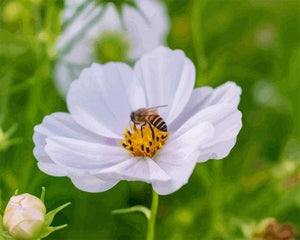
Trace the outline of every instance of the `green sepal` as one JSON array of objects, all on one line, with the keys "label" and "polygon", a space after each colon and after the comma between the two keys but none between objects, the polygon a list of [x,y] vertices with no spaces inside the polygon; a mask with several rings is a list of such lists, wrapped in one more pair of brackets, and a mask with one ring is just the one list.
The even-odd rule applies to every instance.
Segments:
[{"label": "green sepal", "polygon": [[132,8],[134,8],[142,17],[143,19],[144,17],[145,22],[150,25],[150,21],[149,20],[145,14],[142,10],[136,3],[137,2],[131,1],[127,1],[123,4],[125,4],[131,7]]},{"label": "green sepal", "polygon": [[[54,226],[50,226],[56,214],[66,207],[72,203],[69,202],[49,212],[45,215],[44,226],[40,233],[39,239],[45,238],[46,237],[55,231],[59,230],[63,228],[67,227],[67,224],[62,225],[53,227]],[[42,190],[40,198],[41,201],[44,202],[45,196],[45,191],[46,193],[45,187],[42,187]]]},{"label": "green sepal", "polygon": [[140,205],[136,205],[138,206],[129,207],[131,208],[117,209],[112,211],[112,214],[124,214],[136,212],[140,212],[144,214],[147,219],[150,219],[151,213],[151,212],[147,207]]},{"label": "green sepal", "polygon": [[68,226],[67,224],[63,224],[65,225],[55,226],[56,227],[49,226],[43,229],[42,234],[40,236],[41,239],[46,237],[55,231],[62,229]]},{"label": "green sepal", "polygon": [[0,231],[0,240],[13,240],[13,239],[9,234],[8,232],[4,231]]},{"label": "green sepal", "polygon": [[51,211],[46,214],[45,219],[44,225],[46,228],[49,227],[50,224],[52,223],[53,219],[57,213],[72,203],[69,202]]},{"label": "green sepal", "polygon": [[120,23],[123,30],[126,31],[127,31],[127,30],[123,16],[123,6],[119,5],[116,5],[115,7],[117,11],[119,18]]},{"label": "green sepal", "polygon": [[136,3],[137,2],[131,1],[125,1],[124,5],[125,4],[126,4],[131,7],[137,9],[138,9],[138,7]]},{"label": "green sepal", "polygon": [[7,231],[4,231],[3,226],[3,217],[0,213],[0,240],[6,240],[13,239],[9,234]]},{"label": "green sepal", "polygon": [[40,199],[44,204],[45,194],[45,190],[46,192],[45,187],[42,187],[42,191],[41,194]]}]

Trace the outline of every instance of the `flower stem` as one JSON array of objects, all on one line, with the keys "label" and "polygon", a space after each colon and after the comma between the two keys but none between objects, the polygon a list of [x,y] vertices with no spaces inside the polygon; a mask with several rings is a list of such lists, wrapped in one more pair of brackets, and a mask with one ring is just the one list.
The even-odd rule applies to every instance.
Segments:
[{"label": "flower stem", "polygon": [[155,231],[155,227],[156,217],[158,206],[159,200],[159,196],[153,189],[152,191],[152,198],[151,213],[150,218],[148,220],[147,237],[146,239],[149,240],[154,240]]}]

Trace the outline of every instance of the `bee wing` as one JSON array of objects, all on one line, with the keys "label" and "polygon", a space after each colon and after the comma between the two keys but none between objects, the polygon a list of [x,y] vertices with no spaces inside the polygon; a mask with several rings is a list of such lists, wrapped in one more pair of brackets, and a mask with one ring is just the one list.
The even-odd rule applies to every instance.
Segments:
[{"label": "bee wing", "polygon": [[150,108],[146,109],[146,115],[158,115],[158,111],[157,108]]},{"label": "bee wing", "polygon": [[159,106],[151,107],[146,109],[148,115],[158,115],[158,108],[163,107],[169,106],[167,105],[161,105]]}]

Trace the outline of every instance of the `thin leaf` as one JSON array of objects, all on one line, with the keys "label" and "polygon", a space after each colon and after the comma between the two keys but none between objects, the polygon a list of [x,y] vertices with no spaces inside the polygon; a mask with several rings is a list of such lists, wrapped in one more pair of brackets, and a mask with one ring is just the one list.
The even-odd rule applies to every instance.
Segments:
[{"label": "thin leaf", "polygon": [[8,233],[9,232],[4,231],[0,231],[0,240],[4,240],[13,239]]},{"label": "thin leaf", "polygon": [[53,219],[57,213],[72,203],[69,202],[65,204],[47,213],[45,217],[45,221],[44,226],[48,226],[52,223]]},{"label": "thin leaf", "polygon": [[55,231],[62,229],[68,226],[69,225],[66,224],[62,225],[54,227],[46,227],[40,237],[40,238],[44,238],[48,236]]},{"label": "thin leaf", "polygon": [[13,124],[5,133],[5,134],[7,137],[7,138],[11,137],[13,133],[17,130],[17,126],[19,126],[17,124]]},{"label": "thin leaf", "polygon": [[134,206],[129,208],[121,209],[117,209],[112,211],[112,214],[123,214],[135,212],[140,212],[144,214],[147,219],[150,219],[151,214],[150,210],[146,207],[145,206],[137,205],[138,206]]}]

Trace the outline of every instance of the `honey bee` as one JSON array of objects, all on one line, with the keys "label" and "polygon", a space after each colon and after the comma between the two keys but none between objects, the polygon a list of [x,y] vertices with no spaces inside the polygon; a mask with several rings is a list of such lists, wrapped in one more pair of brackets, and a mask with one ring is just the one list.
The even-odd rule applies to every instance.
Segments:
[{"label": "honey bee", "polygon": [[166,132],[167,132],[167,126],[165,122],[161,116],[159,114],[157,109],[161,107],[165,107],[168,105],[160,105],[162,106],[158,106],[149,108],[141,108],[133,112],[131,112],[130,117],[131,121],[135,124],[134,125],[136,129],[136,125],[140,126],[142,134],[142,138],[143,136],[143,127],[144,127],[148,124],[152,132],[152,136],[154,140],[154,132],[153,127],[154,127],[161,131]]}]

